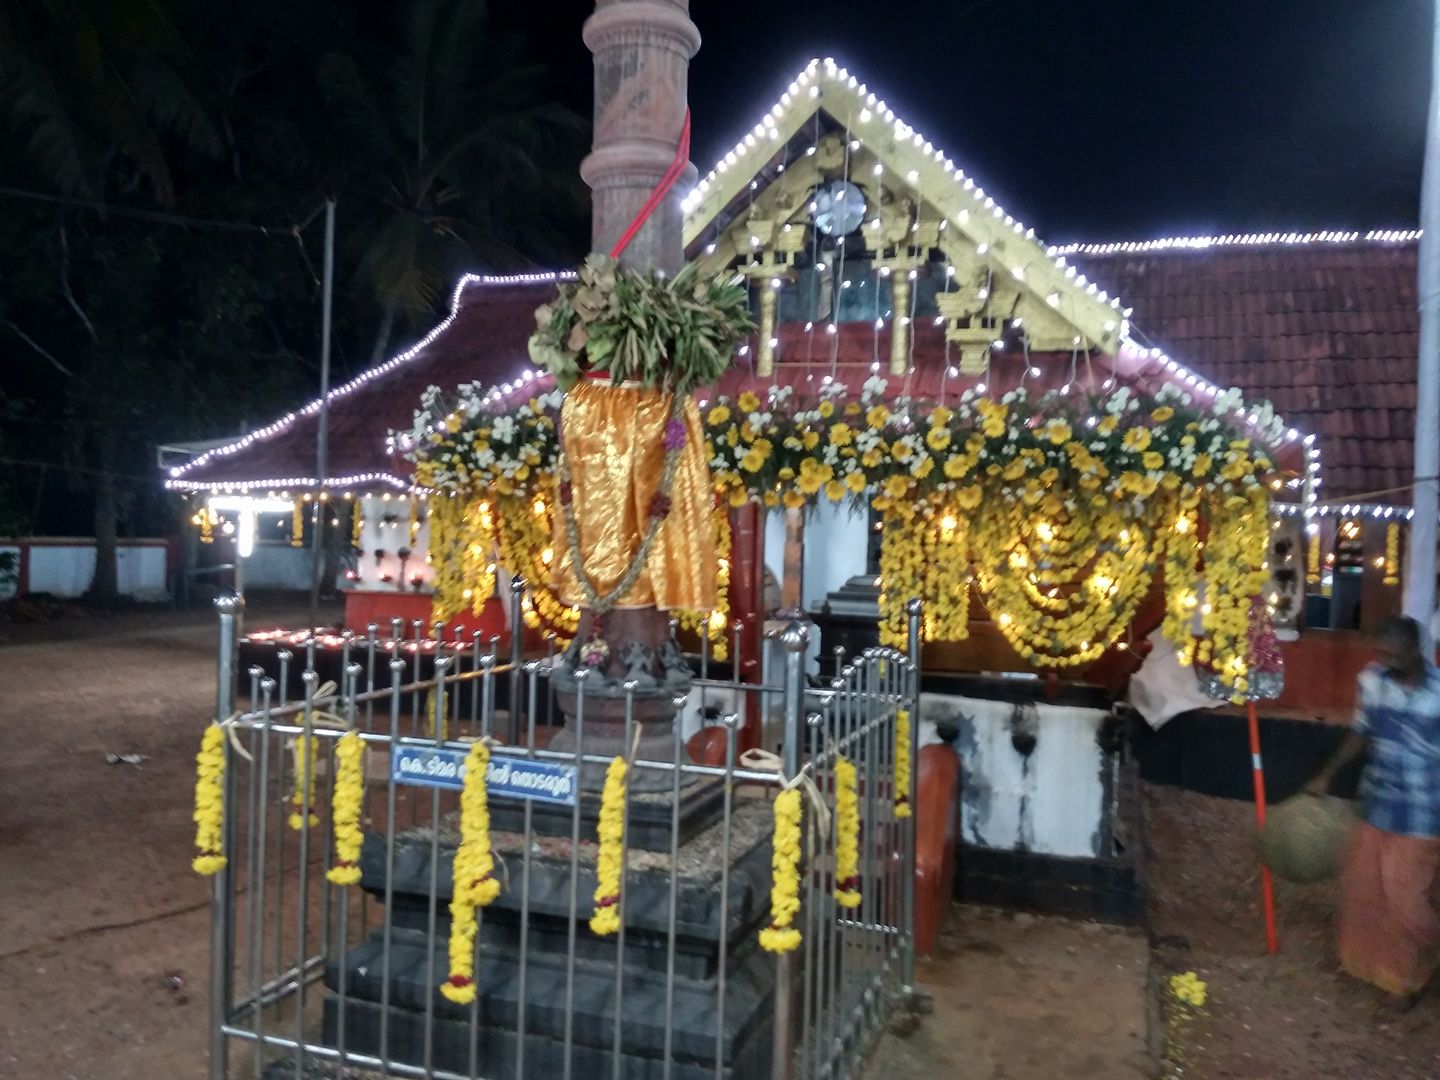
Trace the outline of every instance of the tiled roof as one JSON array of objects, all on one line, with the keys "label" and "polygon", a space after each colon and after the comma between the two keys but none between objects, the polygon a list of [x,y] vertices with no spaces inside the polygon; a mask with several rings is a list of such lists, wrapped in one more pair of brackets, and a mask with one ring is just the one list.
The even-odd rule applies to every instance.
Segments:
[{"label": "tiled roof", "polygon": [[1317,435],[1323,463],[1322,499],[1345,499],[1387,490],[1373,501],[1405,505],[1412,474],[1418,334],[1417,241],[1375,242],[1219,246],[1195,251],[1181,247],[1137,253],[1074,254],[1083,272],[1132,306],[1135,332],[1218,385],[1239,387],[1249,399],[1268,399],[1289,424]]},{"label": "tiled roof", "polygon": [[[528,364],[527,340],[534,327],[534,309],[554,292],[553,280],[510,284],[471,283],[458,290],[456,311],[448,326],[413,355],[347,393],[333,397],[328,408],[328,476],[334,479],[386,473],[401,479],[410,473],[407,463],[389,459],[384,446],[390,429],[409,429],[424,389],[433,384],[448,388],[474,380],[492,384],[512,379]],[[268,481],[288,480],[314,474],[317,414],[301,415],[269,438],[259,438],[231,454],[220,453],[184,470],[174,484],[179,487],[236,484],[264,485]]]},{"label": "tiled roof", "polygon": [[[1215,383],[1240,387],[1248,398],[1269,399],[1289,424],[1317,436],[1323,461],[1324,499],[1346,499],[1381,490],[1399,489],[1374,501],[1406,504],[1411,473],[1418,329],[1415,241],[1361,242],[1356,243],[1236,245],[1104,253],[1076,251],[1070,261],[1133,307],[1134,333]],[[473,283],[459,290],[455,319],[414,355],[333,400],[329,410],[329,477],[387,473],[398,481],[410,470],[387,457],[384,444],[388,430],[408,428],[425,387],[511,380],[528,362],[526,346],[535,307],[552,294],[553,282]],[[189,467],[175,484],[180,487],[290,480],[314,472],[314,414],[299,416],[276,433]],[[889,352],[889,329],[842,323],[836,338],[792,324],[778,328],[781,381],[834,375],[858,385],[877,359],[883,372]],[[957,392],[974,380],[943,378],[950,361],[941,331],[927,321],[915,324],[912,356],[916,370],[905,389],[916,395]],[[743,357],[722,387],[728,391],[753,382]],[[1043,366],[1042,386],[1065,378],[1064,357]],[[1006,361],[997,364],[997,385],[1014,385],[1021,368]]]}]

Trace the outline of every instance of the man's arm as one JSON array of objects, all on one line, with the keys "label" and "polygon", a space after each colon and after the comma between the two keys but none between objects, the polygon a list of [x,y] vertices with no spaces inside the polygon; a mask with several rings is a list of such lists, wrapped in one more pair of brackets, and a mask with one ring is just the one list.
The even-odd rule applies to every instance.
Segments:
[{"label": "man's arm", "polygon": [[1349,730],[1337,750],[1305,786],[1304,791],[1313,794],[1322,795],[1327,793],[1336,775],[1347,765],[1366,750],[1368,742],[1368,736],[1356,730]]}]

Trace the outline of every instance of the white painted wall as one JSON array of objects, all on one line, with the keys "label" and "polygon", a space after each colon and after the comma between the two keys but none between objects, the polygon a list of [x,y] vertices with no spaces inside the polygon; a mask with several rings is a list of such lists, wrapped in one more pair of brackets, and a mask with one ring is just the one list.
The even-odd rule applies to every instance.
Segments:
[{"label": "white painted wall", "polygon": [[314,554],[310,547],[294,547],[286,540],[263,539],[257,542],[251,555],[244,560],[244,588],[248,590],[284,590],[307,591],[311,588]]},{"label": "white painted wall", "polygon": [[[93,579],[96,555],[93,541],[48,543],[42,538],[27,541],[29,548],[29,562],[26,586],[29,593],[44,593],[63,598],[77,598],[87,593]],[[155,544],[134,544],[121,541],[117,549],[117,587],[120,594],[142,600],[159,600],[168,597],[166,575],[166,547]],[[0,599],[15,595],[18,582],[0,591]],[[14,544],[4,544],[0,549],[19,554],[20,548]]]},{"label": "white painted wall", "polygon": [[[426,558],[428,547],[428,518],[418,527],[414,544],[409,543],[409,519],[411,504],[407,496],[367,496],[362,499],[362,528],[359,546],[363,551],[358,567],[360,578],[354,584],[361,588],[394,588],[400,581],[402,571],[400,559],[396,553],[401,547],[409,547],[412,553],[403,566],[404,590],[410,591],[410,579],[419,575],[428,583],[433,575]],[[377,562],[372,553],[381,549],[387,553]],[[387,573],[395,580],[385,584],[379,579]],[[396,519],[388,523],[384,520],[387,516]]]},{"label": "white painted wall", "polygon": [[922,744],[934,740],[934,722],[945,718],[958,724],[961,733],[955,745],[962,761],[961,832],[963,842],[985,847],[1024,850],[1053,855],[1092,858],[1099,855],[1100,830],[1104,811],[1103,760],[1097,737],[1107,714],[1100,710],[1040,704],[1034,707],[1036,744],[1027,760],[1012,744],[1013,704],[958,696],[921,694]]},{"label": "white painted wall", "polygon": [[[18,577],[12,580],[0,580],[0,600],[8,599],[14,596],[18,589]],[[0,543],[0,554],[8,553],[16,557],[17,562],[15,569],[18,576],[18,558],[20,550],[17,545],[4,543]]]},{"label": "white painted wall", "polygon": [[[802,605],[808,610],[821,604],[828,594],[841,586],[851,577],[865,573],[868,545],[867,522],[864,513],[854,511],[846,504],[834,504],[822,499],[805,518],[805,551],[802,588]],[[766,565],[778,581],[782,581],[786,530],[783,510],[772,510],[767,514],[765,526]]]}]

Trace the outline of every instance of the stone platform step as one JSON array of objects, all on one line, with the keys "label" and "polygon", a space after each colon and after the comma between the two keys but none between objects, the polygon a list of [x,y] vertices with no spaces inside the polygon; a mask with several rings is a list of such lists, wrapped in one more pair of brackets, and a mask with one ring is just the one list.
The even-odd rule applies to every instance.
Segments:
[{"label": "stone platform step", "polygon": [[[435,1027],[436,1065],[463,1073],[468,1068],[473,1007],[453,1004],[437,991],[447,969],[446,941],[440,936],[430,950],[424,933],[398,929],[391,936],[389,990],[391,1055],[417,1064],[428,1003]],[[731,965],[726,981],[722,1061],[736,1077],[763,1075],[745,1070],[745,1063],[764,1059],[773,1009],[775,957],[751,947]],[[479,1040],[485,1075],[513,1075],[522,988],[517,956],[483,946],[477,969],[478,996],[473,1037]],[[530,950],[524,975],[527,1074],[538,1076],[558,1075],[564,1045],[568,973],[565,955]],[[609,1068],[616,1013],[615,964],[577,959],[574,966],[574,1008],[570,1021],[577,1076]],[[646,1076],[665,1054],[666,973],[627,967],[621,1004],[626,1076]],[[718,1023],[718,980],[675,977],[670,1031],[672,1061],[692,1063],[712,1076]],[[347,1048],[370,1053],[378,1051],[378,1023],[383,981],[383,933],[378,931],[346,956],[345,1026]],[[338,964],[333,962],[326,969],[326,1041],[333,1044],[339,1018]]]},{"label": "stone platform step", "polygon": [[[727,862],[723,826],[718,822],[682,846],[677,860],[676,931],[681,939],[713,948],[721,936],[720,886],[723,875],[729,881],[725,920],[732,941],[768,913],[770,881],[770,812],[767,800],[737,799],[731,823]],[[528,887],[524,882],[524,836],[492,832],[502,892],[486,912],[486,919],[517,920],[526,895],[532,926],[544,925],[546,920],[564,925],[569,917],[572,887],[569,837],[532,837]],[[437,837],[429,828],[410,829],[394,838],[392,891],[397,898],[417,898],[423,909],[428,903],[434,860],[437,897],[443,913],[450,900],[452,865],[459,838],[453,815],[442,819]],[[625,876],[627,935],[663,939],[668,933],[671,880],[669,854],[631,850]],[[383,900],[386,882],[386,844],[382,835],[366,834],[361,853],[362,887]],[[587,918],[595,885],[594,866],[597,849],[592,836],[582,841],[577,856],[579,909]]]}]

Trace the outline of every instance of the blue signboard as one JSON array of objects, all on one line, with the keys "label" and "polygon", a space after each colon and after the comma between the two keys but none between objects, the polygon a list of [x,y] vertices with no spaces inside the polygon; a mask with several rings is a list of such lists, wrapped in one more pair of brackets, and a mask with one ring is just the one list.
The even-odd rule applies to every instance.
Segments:
[{"label": "blue signboard", "polygon": [[[573,807],[576,798],[577,780],[575,767],[492,754],[487,773],[487,789],[491,796],[522,798]],[[391,760],[391,780],[396,783],[462,790],[465,773],[466,751],[399,744],[393,750]]]}]

